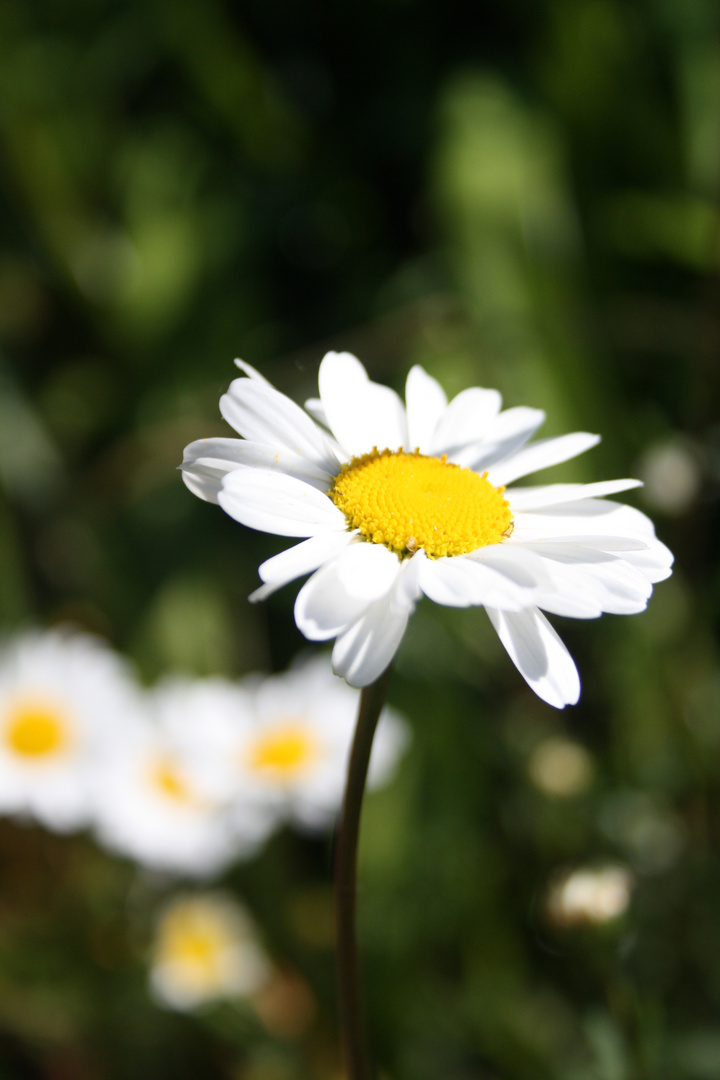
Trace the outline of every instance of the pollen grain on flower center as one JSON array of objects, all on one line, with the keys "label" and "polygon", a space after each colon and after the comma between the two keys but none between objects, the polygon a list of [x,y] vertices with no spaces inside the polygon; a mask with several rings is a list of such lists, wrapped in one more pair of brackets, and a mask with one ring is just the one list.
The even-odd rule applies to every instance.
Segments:
[{"label": "pollen grain on flower center", "polygon": [[496,488],[487,480],[487,476],[448,462],[444,455],[440,458],[426,456],[419,453],[375,449],[370,453],[354,459],[339,472],[329,494],[334,503],[345,515],[351,528],[358,529],[366,540],[384,545],[399,554],[410,553],[421,547],[432,558],[464,554],[484,546],[500,542],[513,521],[510,507],[503,495],[504,488]]}]

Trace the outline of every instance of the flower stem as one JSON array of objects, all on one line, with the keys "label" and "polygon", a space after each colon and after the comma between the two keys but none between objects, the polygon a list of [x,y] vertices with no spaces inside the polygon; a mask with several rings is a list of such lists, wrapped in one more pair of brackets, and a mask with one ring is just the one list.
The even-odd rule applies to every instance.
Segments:
[{"label": "flower stem", "polygon": [[349,762],[344,802],[336,840],[334,876],[336,919],[336,955],[339,1015],[342,1051],[347,1080],[372,1080],[373,1073],[367,1049],[359,983],[355,924],[357,855],[361,809],[368,767],[375,729],[384,703],[390,672],[389,667],[376,681],[362,690],[353,744]]}]

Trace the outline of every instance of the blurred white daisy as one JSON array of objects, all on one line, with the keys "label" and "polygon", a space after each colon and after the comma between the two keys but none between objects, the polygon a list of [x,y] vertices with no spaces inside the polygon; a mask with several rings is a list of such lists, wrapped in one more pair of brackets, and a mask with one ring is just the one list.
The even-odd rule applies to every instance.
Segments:
[{"label": "blurred white daisy", "polygon": [[246,711],[245,694],[222,679],[208,680],[173,679],[161,684],[148,694],[149,718],[126,728],[124,744],[104,760],[98,795],[96,821],[99,838],[105,845],[153,868],[200,877],[215,875],[236,859],[252,855],[274,826],[270,814],[248,804],[241,815],[235,812],[231,825],[228,810],[231,793],[228,786],[228,767],[212,731],[226,716]]},{"label": "blurred white daisy", "polygon": [[271,973],[271,965],[257,939],[252,922],[244,907],[228,895],[220,892],[176,897],[164,909],[159,916],[152,950],[150,980],[152,991],[158,1001],[174,1009],[184,1011],[191,1010],[209,1001],[225,998],[250,996],[266,985]]},{"label": "blurred white daisy", "polygon": [[333,669],[355,687],[371,684],[391,662],[420,595],[449,606],[483,605],[511,659],[535,693],[557,708],[578,700],[580,685],[574,662],[542,611],[588,619],[606,612],[629,614],[644,610],[654,583],[668,576],[673,556],[655,537],[651,521],[638,510],[601,498],[637,486],[635,479],[505,489],[519,478],[574,457],[598,443],[599,436],[579,432],[529,443],[545,416],[540,410],[521,407],[502,411],[498,391],[471,387],[449,402],[439,383],[416,365],[408,375],[405,406],[393,390],[370,381],[362,364],[351,354],[330,352],[319,366],[319,399],[307,402],[305,412],[246,364],[237,362],[248,377],[236,379],[221,400],[221,413],[243,439],[202,439],[187,446],[182,467],[187,487],[246,526],[304,540],[260,565],[263,584],[250,598],[261,599],[300,575],[312,573],[295,601],[297,627],[311,640],[335,639]]},{"label": "blurred white daisy", "polygon": [[28,634],[6,644],[0,652],[0,812],[32,816],[53,830],[68,831],[86,824],[91,816],[97,757],[106,746],[113,745],[124,725],[135,718],[139,707],[136,687],[123,661],[97,638],[66,628]]},{"label": "blurred white daisy", "polygon": [[547,911],[552,921],[561,926],[569,926],[587,924],[602,924],[618,918],[629,908],[634,882],[632,874],[626,866],[618,865],[595,869],[576,869],[566,873],[554,881],[549,890],[547,898]]},{"label": "blurred white daisy", "polygon": [[[311,830],[331,827],[340,808],[346,779],[347,763],[356,721],[359,695],[341,679],[333,675],[325,657],[315,657],[278,676],[247,679],[248,710],[215,714],[213,741],[225,747],[223,757],[232,770],[237,819],[242,823],[249,811],[253,816],[263,808],[279,822],[292,821]],[[389,781],[410,738],[409,726],[393,711],[387,708],[381,716],[373,745],[368,776],[368,787],[377,787]]]}]

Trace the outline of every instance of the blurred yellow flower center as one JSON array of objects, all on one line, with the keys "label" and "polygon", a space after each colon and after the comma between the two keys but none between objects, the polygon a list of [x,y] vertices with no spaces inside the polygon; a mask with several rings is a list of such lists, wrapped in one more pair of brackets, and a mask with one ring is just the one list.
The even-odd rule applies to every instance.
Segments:
[{"label": "blurred yellow flower center", "polygon": [[171,917],[163,928],[159,959],[161,963],[177,965],[183,970],[184,976],[205,987],[213,985],[219,981],[220,955],[225,944],[224,937],[219,927],[208,925],[208,920],[196,917],[190,912],[178,912]]},{"label": "blurred yellow flower center", "polygon": [[250,764],[253,769],[279,780],[290,779],[303,770],[315,758],[317,751],[316,743],[307,730],[295,723],[272,730],[258,737],[254,743],[250,755]]},{"label": "blurred yellow flower center", "polygon": [[63,750],[69,740],[69,735],[67,722],[61,710],[55,705],[31,701],[17,704],[11,708],[5,730],[6,743],[13,752],[22,757],[37,759],[54,755]]},{"label": "blurred yellow flower center", "polygon": [[152,779],[156,788],[167,798],[176,802],[189,804],[197,801],[194,793],[185,779],[174,764],[170,761],[160,761],[153,766],[152,773]]},{"label": "blurred yellow flower center", "polygon": [[339,472],[329,493],[334,503],[345,515],[351,528],[358,529],[366,540],[384,545],[399,554],[412,553],[421,547],[430,558],[460,555],[501,541],[512,524],[512,516],[503,488],[496,488],[487,479],[487,475],[447,462],[445,454],[440,458],[414,453],[375,449],[370,453],[354,459]]},{"label": "blurred yellow flower center", "polygon": [[218,944],[209,934],[196,931],[186,931],[183,935],[178,937],[172,944],[173,959],[181,963],[193,966],[207,973],[214,972],[217,966],[217,956]]}]

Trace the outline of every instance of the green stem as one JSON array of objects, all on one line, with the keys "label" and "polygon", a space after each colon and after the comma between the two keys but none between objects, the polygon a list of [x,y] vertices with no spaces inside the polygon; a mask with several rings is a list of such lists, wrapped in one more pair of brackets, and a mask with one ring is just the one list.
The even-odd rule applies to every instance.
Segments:
[{"label": "green stem", "polygon": [[344,802],[336,841],[334,877],[336,920],[336,955],[339,1015],[342,1051],[347,1080],[372,1080],[374,1072],[371,1066],[367,1048],[359,982],[355,925],[357,852],[362,803],[373,738],[385,698],[390,672],[389,667],[377,681],[362,690],[353,744],[349,762]]}]

